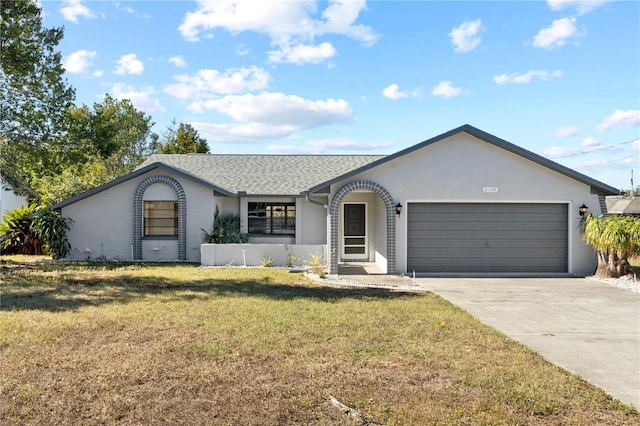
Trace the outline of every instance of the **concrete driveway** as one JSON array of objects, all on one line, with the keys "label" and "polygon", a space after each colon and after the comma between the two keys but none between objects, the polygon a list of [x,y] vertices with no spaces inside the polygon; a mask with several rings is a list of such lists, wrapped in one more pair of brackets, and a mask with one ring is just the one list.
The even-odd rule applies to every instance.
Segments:
[{"label": "concrete driveway", "polygon": [[585,278],[417,278],[416,284],[439,295],[468,312],[482,322],[517,340],[549,360],[601,388],[620,401],[640,409],[640,295],[606,285],[598,281]]}]

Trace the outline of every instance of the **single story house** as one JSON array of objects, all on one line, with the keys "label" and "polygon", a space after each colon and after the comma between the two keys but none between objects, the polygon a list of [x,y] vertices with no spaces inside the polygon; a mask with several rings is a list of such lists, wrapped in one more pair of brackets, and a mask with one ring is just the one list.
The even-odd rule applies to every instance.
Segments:
[{"label": "single story house", "polygon": [[0,223],[2,223],[2,218],[8,210],[11,210],[22,206],[28,204],[28,200],[24,197],[16,195],[13,191],[7,188],[3,184],[0,180]]},{"label": "single story house", "polygon": [[640,217],[640,198],[608,197],[606,199],[607,209],[607,213],[615,215],[627,215],[631,216]]},{"label": "single story house", "polygon": [[[260,265],[260,256],[278,258],[288,252],[302,259],[313,253],[325,253],[329,273],[336,274],[341,262],[374,262],[388,274],[439,273],[445,274],[484,273],[559,274],[590,275],[595,269],[594,251],[582,242],[579,226],[584,207],[597,216],[606,212],[605,196],[619,194],[616,189],[474,127],[465,125],[390,155],[219,155],[213,154],[152,155],[132,173],[53,206],[75,222],[68,235],[75,258],[88,256],[114,259],[191,261],[206,264]],[[250,235],[249,245],[201,245],[202,229],[210,229],[215,210],[240,214],[242,230]]]}]

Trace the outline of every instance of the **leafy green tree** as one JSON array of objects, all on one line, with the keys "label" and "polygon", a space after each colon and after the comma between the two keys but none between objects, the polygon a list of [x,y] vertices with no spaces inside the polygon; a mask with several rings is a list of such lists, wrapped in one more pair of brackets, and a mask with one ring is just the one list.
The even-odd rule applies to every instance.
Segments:
[{"label": "leafy green tree", "polygon": [[176,154],[199,153],[209,153],[209,148],[206,139],[202,138],[194,128],[190,124],[180,123],[176,130],[174,121],[163,136],[162,141],[159,141],[159,152],[163,154]]},{"label": "leafy green tree", "polygon": [[73,102],[75,95],[74,91],[63,77],[64,70],[57,47],[63,36],[63,28],[44,28],[42,24],[42,11],[35,0],[0,1],[0,178],[19,195],[34,196],[30,181],[32,175],[55,164],[60,138],[65,132],[65,114]]},{"label": "leafy green tree", "polygon": [[603,278],[614,278],[633,273],[628,261],[629,257],[640,254],[640,219],[630,216],[611,215],[605,218],[598,217],[588,214],[583,221],[583,240],[596,250],[598,262],[595,276]]},{"label": "leafy green tree", "polygon": [[38,193],[39,201],[42,205],[50,206],[64,200],[101,185],[111,180],[110,176],[105,165],[99,161],[88,161],[87,163],[69,166],[65,168],[59,173],[42,177],[33,180],[33,184]]},{"label": "leafy green tree", "polygon": [[64,154],[59,155],[60,162],[57,166],[32,177],[31,183],[37,193],[39,202],[45,205],[53,204],[105,183],[132,171],[152,152],[155,135],[150,131],[153,123],[150,117],[134,108],[129,100],[118,100],[106,95],[102,102],[95,103],[92,109],[85,105],[70,108],[67,116],[68,132],[64,139],[68,141],[64,146]]}]

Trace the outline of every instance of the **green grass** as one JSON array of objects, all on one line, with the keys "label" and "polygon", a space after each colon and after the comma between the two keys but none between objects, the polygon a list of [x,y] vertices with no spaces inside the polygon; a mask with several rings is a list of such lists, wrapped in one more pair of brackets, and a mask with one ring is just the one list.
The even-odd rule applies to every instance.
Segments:
[{"label": "green grass", "polygon": [[538,355],[482,324],[434,294],[321,287],[299,275],[276,269],[208,269],[179,265],[25,263],[23,258],[1,260],[0,364],[2,395],[0,424],[318,424],[353,424],[327,401],[330,396],[359,411],[368,421],[390,425],[442,424],[631,424],[640,422],[637,411],[616,401],[597,388],[542,359]]}]

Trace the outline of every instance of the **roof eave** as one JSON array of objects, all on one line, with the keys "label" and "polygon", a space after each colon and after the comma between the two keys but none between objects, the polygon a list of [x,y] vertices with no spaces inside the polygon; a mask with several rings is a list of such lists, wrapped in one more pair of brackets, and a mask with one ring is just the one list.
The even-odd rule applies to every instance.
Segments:
[{"label": "roof eave", "polygon": [[604,195],[617,195],[621,192],[613,187],[589,177],[569,168],[495,136],[481,130],[468,124],[464,125],[441,134],[388,156],[380,159],[315,186],[307,191],[311,193],[369,170],[385,163],[406,155],[460,133],[464,132],[484,141],[504,149],[573,179],[581,182],[589,186],[595,191]]},{"label": "roof eave", "polygon": [[52,208],[57,210],[68,206],[84,199],[92,196],[132,179],[140,176],[152,170],[159,168],[165,169],[211,189],[216,192],[226,196],[236,196],[236,194],[211,184],[174,167],[165,164],[160,162],[155,162],[142,168],[137,169],[130,173],[122,176],[111,181],[53,205]]}]

